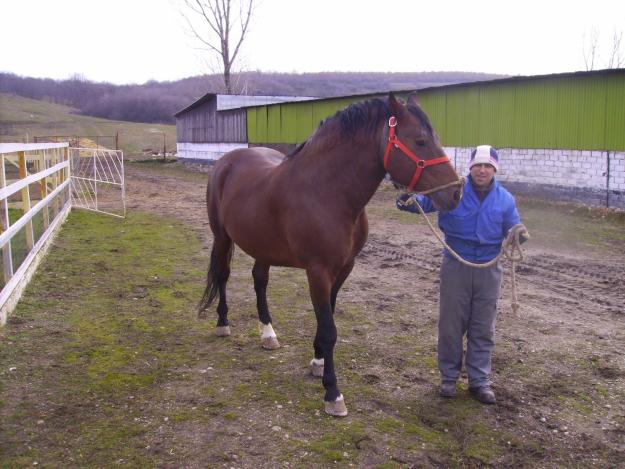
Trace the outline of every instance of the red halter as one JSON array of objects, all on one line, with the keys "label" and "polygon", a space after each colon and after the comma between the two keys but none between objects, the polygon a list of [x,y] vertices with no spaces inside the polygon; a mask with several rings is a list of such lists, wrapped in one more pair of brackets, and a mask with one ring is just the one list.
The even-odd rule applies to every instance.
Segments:
[{"label": "red halter", "polygon": [[416,155],[398,139],[395,133],[395,128],[397,125],[397,120],[395,116],[391,116],[389,119],[389,132],[388,141],[384,156],[384,168],[388,173],[388,161],[392,147],[395,147],[399,149],[407,156],[415,162],[417,166],[409,184],[407,187],[407,192],[412,192],[418,181],[425,167],[443,163],[450,162],[449,158],[447,156],[439,157],[428,160],[421,159]]}]

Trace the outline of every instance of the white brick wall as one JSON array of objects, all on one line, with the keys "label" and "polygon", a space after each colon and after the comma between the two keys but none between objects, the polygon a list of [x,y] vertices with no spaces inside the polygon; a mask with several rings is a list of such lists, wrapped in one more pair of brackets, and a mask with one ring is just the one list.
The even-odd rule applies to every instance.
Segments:
[{"label": "white brick wall", "polygon": [[248,148],[248,144],[234,143],[207,143],[203,144],[187,143],[177,143],[177,158],[183,161],[186,160],[217,160],[226,153],[235,149],[242,148]]},{"label": "white brick wall", "polygon": [[610,189],[625,190],[625,153],[616,153],[611,155],[609,185]]},{"label": "white brick wall", "polygon": [[[497,177],[500,181],[561,186],[567,188],[602,190],[625,190],[625,153],[610,152],[610,169],[609,181],[607,175],[607,153],[602,151],[593,151],[503,148],[498,150],[499,160],[499,170]],[[454,162],[458,173],[464,175],[468,174],[468,164],[472,148],[448,147],[444,149],[450,158]]]}]

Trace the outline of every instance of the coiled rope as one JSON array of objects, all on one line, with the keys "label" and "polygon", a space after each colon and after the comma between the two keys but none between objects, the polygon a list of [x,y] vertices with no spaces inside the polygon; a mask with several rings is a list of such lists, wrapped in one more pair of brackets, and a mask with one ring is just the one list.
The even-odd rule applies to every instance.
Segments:
[{"label": "coiled rope", "polygon": [[485,263],[473,263],[464,259],[449,246],[434,227],[420,205],[414,197],[411,197],[403,204],[407,206],[415,204],[425,219],[431,231],[440,242],[456,260],[465,265],[476,268],[486,268],[491,266],[498,262],[502,256],[508,259],[511,264],[510,275],[511,273],[511,307],[514,315],[518,317],[520,305],[518,301],[516,283],[516,263],[524,260],[524,256],[521,246],[521,235],[526,239],[531,238],[526,228],[522,223],[513,226],[504,240],[501,247],[500,253],[493,259]]}]

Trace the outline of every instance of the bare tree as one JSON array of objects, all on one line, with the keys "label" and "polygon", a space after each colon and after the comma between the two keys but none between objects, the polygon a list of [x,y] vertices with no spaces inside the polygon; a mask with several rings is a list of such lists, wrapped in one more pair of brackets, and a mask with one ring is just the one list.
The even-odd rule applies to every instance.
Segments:
[{"label": "bare tree", "polygon": [[184,9],[182,13],[194,37],[203,45],[205,50],[218,54],[222,71],[225,91],[229,94],[233,93],[232,73],[234,64],[247,33],[252,15],[254,0],[183,0]]},{"label": "bare tree", "polygon": [[618,32],[615,30],[613,34],[613,41],[612,48],[608,62],[607,68],[620,68],[625,65],[625,56],[621,48],[621,44],[623,33],[622,31]]},{"label": "bare tree", "polygon": [[598,35],[597,30],[593,28],[590,33],[590,37],[587,44],[586,35],[584,32],[583,39],[583,53],[586,71],[594,70],[594,67],[597,50],[598,40]]},{"label": "bare tree", "polygon": [[[593,28],[590,32],[589,39],[584,32],[583,39],[583,53],[586,71],[594,70],[600,57],[599,52],[599,35],[596,29]],[[606,69],[622,68],[625,64],[625,53],[622,49],[622,43],[623,31],[618,31],[614,30],[611,48],[605,55],[607,59],[604,65]],[[604,48],[602,50],[608,50]]]}]

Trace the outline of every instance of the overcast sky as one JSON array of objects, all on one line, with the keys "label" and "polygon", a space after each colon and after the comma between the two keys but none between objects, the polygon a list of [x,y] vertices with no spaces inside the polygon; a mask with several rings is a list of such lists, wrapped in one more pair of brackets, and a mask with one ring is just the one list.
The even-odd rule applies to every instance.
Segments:
[{"label": "overcast sky", "polygon": [[[584,45],[589,45],[593,34],[597,34],[598,56],[594,69],[604,68],[612,47],[614,31],[625,32],[625,0],[497,0],[261,0],[255,11],[249,36],[244,44],[239,67],[248,70],[287,72],[356,71],[467,71],[522,75],[544,74],[585,70]],[[90,80],[121,84],[173,80],[211,72],[208,56],[191,37],[175,0],[0,0],[0,70],[26,76],[64,79],[78,73]],[[621,50],[625,53],[625,33]]]}]

